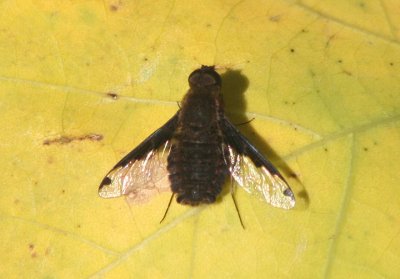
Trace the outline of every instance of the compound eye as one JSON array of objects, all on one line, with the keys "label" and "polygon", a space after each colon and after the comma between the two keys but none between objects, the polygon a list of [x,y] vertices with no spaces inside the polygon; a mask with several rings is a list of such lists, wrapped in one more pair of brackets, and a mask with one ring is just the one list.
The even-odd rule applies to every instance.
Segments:
[{"label": "compound eye", "polygon": [[215,85],[217,82],[214,77],[208,74],[199,72],[200,73],[194,73],[190,76],[189,80],[189,84],[192,86],[201,87]]},{"label": "compound eye", "polygon": [[221,79],[218,73],[215,71],[213,66],[203,66],[199,69],[198,69],[191,73],[189,77],[189,83],[191,87],[203,87],[215,85],[220,85],[221,83]]}]

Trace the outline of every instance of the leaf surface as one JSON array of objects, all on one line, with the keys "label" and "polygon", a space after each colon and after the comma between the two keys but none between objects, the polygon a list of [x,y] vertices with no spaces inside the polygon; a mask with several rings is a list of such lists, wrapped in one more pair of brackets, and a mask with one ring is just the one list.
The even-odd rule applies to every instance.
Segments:
[{"label": "leaf surface", "polygon": [[[3,1],[0,5],[0,118],[1,124],[0,162],[4,175],[0,207],[2,273],[8,278],[326,278],[396,278],[400,276],[400,199],[398,193],[400,177],[400,90],[399,5],[394,1],[306,1],[199,1],[195,2],[163,1]],[[173,115],[187,89],[187,75],[202,64],[219,66],[223,81],[226,110],[235,124],[254,117],[250,124],[239,126],[243,133],[278,166],[294,189],[298,204],[295,210],[287,211],[273,208],[238,189],[236,195],[246,229],[242,230],[228,187],[217,204],[193,209],[173,202],[166,220],[159,224],[170,197],[168,192],[157,196],[145,205],[129,205],[124,198],[105,200],[98,197],[97,188],[104,175],[125,154]]]}]

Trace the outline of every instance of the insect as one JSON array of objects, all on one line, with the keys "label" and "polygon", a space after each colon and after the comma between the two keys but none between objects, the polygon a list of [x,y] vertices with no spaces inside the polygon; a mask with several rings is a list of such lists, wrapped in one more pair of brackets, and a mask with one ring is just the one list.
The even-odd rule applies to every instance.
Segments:
[{"label": "insect", "polygon": [[[126,195],[135,198],[139,198],[145,194],[158,191],[157,185],[162,180],[166,178],[173,193],[162,221],[165,217],[174,195],[178,203],[194,206],[201,204],[209,204],[215,202],[228,176],[232,178],[246,191],[255,195],[275,207],[286,209],[294,208],[295,202],[294,194],[281,174],[236,128],[227,118],[224,114],[221,90],[221,77],[215,70],[214,66],[203,66],[191,73],[188,79],[190,88],[184,98],[177,113],[161,127],[147,138],[115,165],[102,181],[99,188],[99,195],[104,198],[111,198]],[[231,193],[237,210],[237,206],[231,185]],[[243,225],[239,212],[239,220]]]}]

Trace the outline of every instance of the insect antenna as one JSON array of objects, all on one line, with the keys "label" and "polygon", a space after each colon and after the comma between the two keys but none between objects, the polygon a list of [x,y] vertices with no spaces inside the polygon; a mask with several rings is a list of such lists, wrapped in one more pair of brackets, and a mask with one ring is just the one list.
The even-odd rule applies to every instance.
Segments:
[{"label": "insect antenna", "polygon": [[173,192],[169,201],[168,205],[162,218],[160,221],[160,225],[166,217],[166,216],[168,212],[174,196],[176,194],[174,193]]}]

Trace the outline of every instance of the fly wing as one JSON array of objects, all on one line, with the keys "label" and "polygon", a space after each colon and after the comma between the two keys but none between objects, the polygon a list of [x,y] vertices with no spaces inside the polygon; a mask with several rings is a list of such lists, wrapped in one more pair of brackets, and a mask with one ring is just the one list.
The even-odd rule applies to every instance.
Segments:
[{"label": "fly wing", "polygon": [[295,198],[293,193],[289,186],[283,177],[270,161],[265,158],[235,127],[228,119],[223,118],[221,127],[223,131],[225,141],[228,145],[227,161],[229,165],[229,169],[232,176],[239,185],[246,191],[257,196],[273,206],[285,209],[289,209],[295,206]]},{"label": "fly wing", "polygon": [[108,173],[99,186],[99,196],[105,198],[112,198],[127,195],[131,201],[139,203],[144,202],[150,197],[157,193],[168,190],[169,186],[167,166],[167,158],[171,148],[171,139],[177,125],[178,119],[178,113],[152,134],[116,164],[112,170]]}]

